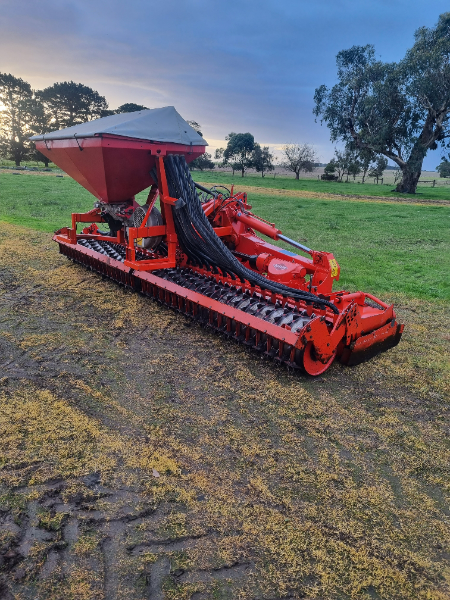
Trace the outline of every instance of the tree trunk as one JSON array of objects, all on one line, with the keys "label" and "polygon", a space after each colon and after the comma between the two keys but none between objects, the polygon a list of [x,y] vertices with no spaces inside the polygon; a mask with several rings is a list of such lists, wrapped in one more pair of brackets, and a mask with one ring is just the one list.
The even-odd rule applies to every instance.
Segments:
[{"label": "tree trunk", "polygon": [[295,173],[295,177],[298,181],[299,179],[299,173],[297,170]]},{"label": "tree trunk", "polygon": [[416,171],[408,169],[408,163],[402,170],[402,178],[397,185],[395,191],[397,192],[415,194],[418,182],[421,174],[421,170]]},{"label": "tree trunk", "polygon": [[245,169],[243,167],[241,170],[241,176],[244,177],[244,173]]},{"label": "tree trunk", "polygon": [[365,179],[369,170],[368,167],[367,169],[363,170],[363,172],[362,183],[366,182],[365,181]]},{"label": "tree trunk", "polygon": [[22,155],[19,148],[16,146],[13,150],[11,158],[13,158],[16,167],[18,167],[21,165]]},{"label": "tree trunk", "polygon": [[423,134],[415,144],[412,150],[408,161],[400,166],[402,173],[402,180],[397,184],[396,191],[398,192],[415,194],[418,182],[421,174],[422,164],[429,147],[422,142]]}]

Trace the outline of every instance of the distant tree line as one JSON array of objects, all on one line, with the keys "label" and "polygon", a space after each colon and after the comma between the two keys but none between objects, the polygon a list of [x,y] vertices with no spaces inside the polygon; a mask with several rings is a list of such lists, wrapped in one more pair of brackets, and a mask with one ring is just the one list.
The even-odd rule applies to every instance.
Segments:
[{"label": "distant tree line", "polygon": [[[232,132],[225,137],[228,146],[216,149],[215,156],[219,167],[230,167],[234,173],[238,170],[243,178],[249,169],[255,169],[263,177],[269,172],[274,171],[277,159],[273,155],[268,146],[263,146],[256,142],[253,135],[249,133],[238,133]],[[302,171],[307,172],[313,171],[317,165],[317,153],[311,144],[285,144],[281,150],[282,155],[279,166],[294,173],[297,180]],[[209,159],[209,166],[204,168],[214,168],[214,163]]]},{"label": "distant tree line", "polygon": [[114,110],[110,110],[106,99],[93,89],[80,83],[71,82],[59,82],[42,90],[33,90],[29,83],[10,74],[0,73],[0,157],[14,161],[16,166],[20,166],[21,162],[30,159],[44,162],[47,167],[50,161],[35,148],[28,138],[33,135],[61,129],[101,117],[124,112],[132,112],[146,109],[146,107],[135,103],[126,103]]},{"label": "distant tree line", "polygon": [[[114,110],[110,109],[106,98],[93,89],[83,84],[70,81],[56,83],[41,90],[33,90],[30,84],[22,79],[6,73],[0,73],[0,157],[13,161],[17,167],[25,160],[36,160],[42,162],[48,167],[49,159],[34,148],[34,144],[29,141],[30,136],[66,128],[98,118],[120,113],[147,110],[145,106],[133,103],[123,104]],[[255,142],[253,134],[232,132],[225,137],[227,143],[226,147],[216,150],[215,157],[220,166],[228,166],[244,175],[248,169],[254,169],[263,176],[274,170],[276,159],[268,147]],[[297,180],[302,172],[311,172],[316,168],[318,158],[315,150],[311,144],[287,144],[282,147],[282,157],[280,166],[294,173]],[[191,169],[212,169],[216,166],[210,154],[206,152],[189,164]],[[187,121],[201,136],[201,125],[195,121]]]},{"label": "distant tree line", "polygon": [[246,171],[252,168],[261,173],[263,178],[267,172],[274,170],[274,156],[269,150],[268,146],[261,147],[260,143],[256,143],[253,135],[249,133],[238,133],[232,132],[224,138],[228,142],[226,147],[217,149],[215,153],[215,158],[220,161],[218,166],[227,166],[231,167],[233,172],[240,171],[243,178]]},{"label": "distant tree line", "polygon": [[351,176],[355,180],[357,176],[362,175],[362,182],[365,182],[366,177],[370,177],[376,179],[377,183],[382,176],[388,162],[386,158],[382,156],[378,156],[373,152],[367,149],[358,149],[353,144],[349,144],[342,150],[335,149],[335,155],[325,167],[323,176],[321,176],[322,180],[335,180],[340,182],[344,181],[348,182]]}]

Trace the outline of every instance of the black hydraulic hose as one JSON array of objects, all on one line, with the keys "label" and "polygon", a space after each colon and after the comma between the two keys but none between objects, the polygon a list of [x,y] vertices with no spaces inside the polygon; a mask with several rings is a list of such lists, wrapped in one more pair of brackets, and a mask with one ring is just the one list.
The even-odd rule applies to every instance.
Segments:
[{"label": "black hydraulic hose", "polygon": [[[188,202],[188,209],[191,209],[191,218],[197,232],[201,234],[199,239],[197,235],[197,242],[205,252],[209,252],[211,256],[221,268],[234,271],[242,281],[246,279],[264,289],[268,289],[279,293],[286,294],[288,290],[297,296],[299,291],[290,289],[270,281],[258,274],[245,268],[241,263],[234,258],[226,247],[216,235],[200,206],[200,211],[198,211],[198,202]],[[186,175],[185,170],[181,168],[175,163],[173,166],[177,172],[178,178],[177,192],[183,189],[187,192],[193,190],[188,179],[186,182]]]},{"label": "black hydraulic hose", "polygon": [[[229,264],[217,253],[217,249],[204,243],[204,240],[198,234],[197,230],[192,228],[191,221],[191,217],[187,214],[180,214],[180,220],[184,221],[183,225],[187,224],[191,225],[191,231],[192,235],[189,236],[189,243],[186,248],[188,256],[191,253],[200,252],[202,256],[206,256],[214,266],[219,267],[224,275],[230,274],[234,280],[233,272],[229,268]],[[183,244],[182,239],[179,243]]]},{"label": "black hydraulic hose", "polygon": [[208,259],[209,257],[203,252],[201,248],[195,245],[195,240],[190,223],[181,210],[173,210],[175,227],[182,247],[186,252],[189,258],[196,264],[209,268],[210,264]]},{"label": "black hydraulic hose", "polygon": [[260,274],[246,268],[230,251],[216,234],[211,224],[205,215],[202,206],[195,189],[196,185],[193,181],[185,160],[183,156],[168,155],[165,160],[165,164],[170,196],[179,198],[179,206],[175,205],[174,216],[175,227],[183,249],[191,260],[209,267],[218,267],[224,273],[233,273],[242,281],[246,280],[264,290],[268,290],[281,295],[328,307],[338,315],[339,311],[335,305],[311,293],[296,289],[268,280]]},{"label": "black hydraulic hose", "polygon": [[195,191],[192,186],[190,181],[186,177],[184,170],[175,163],[173,166],[176,172],[178,181],[176,187],[177,193],[184,192],[184,196],[191,196],[186,204],[187,213],[190,213],[188,217],[195,227],[195,238],[193,241],[195,245],[200,247],[203,253],[208,254],[221,269],[229,269],[229,262],[224,255],[223,249],[229,252],[223,245],[219,239],[219,242],[222,247],[217,248],[217,242],[218,238],[212,229],[209,222],[206,218],[207,230],[204,229],[204,223],[198,220],[198,215],[205,215],[200,204],[200,210],[197,215],[195,210],[189,210],[198,208],[198,202]]},{"label": "black hydraulic hose", "polygon": [[176,164],[171,165],[175,171],[170,178],[177,193],[185,191],[184,197],[190,197],[186,205],[194,230],[195,244],[200,246],[203,254],[210,255],[211,262],[215,263],[223,269],[232,270],[242,279],[247,279],[250,283],[283,295],[288,295],[292,297],[329,306],[334,312],[338,312],[337,308],[330,303],[310,293],[288,287],[271,281],[256,273],[245,268],[230,252],[216,235],[205,216],[197,197],[193,203],[192,192],[196,195],[192,185],[192,179],[186,177],[186,172],[178,162],[172,161]]},{"label": "black hydraulic hose", "polygon": [[218,192],[214,192],[211,190],[207,188],[196,182],[195,183],[195,187],[206,193],[215,197],[218,195]]},{"label": "black hydraulic hose", "polygon": [[[251,282],[258,284],[263,288],[273,289],[276,286],[278,293],[286,292],[279,285],[272,282],[268,285],[266,279],[252,271],[248,271],[244,266],[231,255],[229,251],[218,238],[212,228],[209,222],[204,216],[203,210],[197,211],[198,203],[192,202],[188,202],[188,210],[192,208],[190,217],[195,228],[196,232],[197,244],[202,248],[203,252],[210,254],[212,259],[222,268],[230,269],[230,265],[242,281],[246,278]],[[187,192],[193,190],[188,181],[182,181],[186,179],[183,169],[177,169],[178,165],[174,165],[177,172],[178,180],[177,191],[184,189]]]}]

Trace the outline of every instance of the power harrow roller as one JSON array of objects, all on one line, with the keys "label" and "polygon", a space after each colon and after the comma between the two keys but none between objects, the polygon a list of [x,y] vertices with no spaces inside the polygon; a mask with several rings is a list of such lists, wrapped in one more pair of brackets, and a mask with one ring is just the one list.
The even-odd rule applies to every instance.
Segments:
[{"label": "power harrow roller", "polygon": [[[207,189],[192,180],[187,164],[205,151],[206,142],[183,120],[173,107],[107,117],[68,129],[34,137],[37,148],[98,198],[91,212],[72,214],[72,226],[59,229],[53,238],[67,257],[138,292],[150,297],[275,360],[314,376],[325,372],[337,357],[344,364],[356,364],[399,343],[404,327],[397,322],[393,307],[364,292],[332,291],[334,281],[339,279],[340,267],[331,253],[313,250],[285,236],[274,225],[255,215],[245,193],[238,193],[222,186]],[[308,256],[287,251],[265,240],[258,234],[290,245]],[[135,194],[150,187],[146,203],[141,206],[135,201]],[[81,231],[77,231],[78,223],[85,224]],[[155,205],[159,199],[160,211]]]}]

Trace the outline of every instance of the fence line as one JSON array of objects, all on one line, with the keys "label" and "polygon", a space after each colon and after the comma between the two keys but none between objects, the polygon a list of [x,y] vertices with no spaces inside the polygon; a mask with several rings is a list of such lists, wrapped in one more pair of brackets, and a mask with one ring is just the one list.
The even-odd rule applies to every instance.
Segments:
[{"label": "fence line", "polygon": [[[346,178],[341,180],[342,183],[369,183],[378,184],[383,185],[384,183],[387,185],[395,185],[400,179],[396,181],[394,178],[390,178],[385,182],[386,177],[382,177],[378,179],[366,177],[364,181],[362,181],[362,177],[355,177],[357,178],[349,177],[348,182]],[[450,179],[447,181],[442,181],[435,179],[431,180],[419,180],[417,184],[430,184],[430,187],[439,187],[450,186]],[[317,175],[317,179],[321,181],[321,175]]]}]

